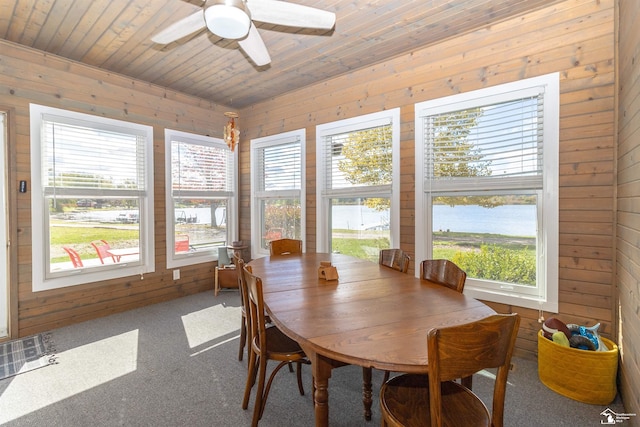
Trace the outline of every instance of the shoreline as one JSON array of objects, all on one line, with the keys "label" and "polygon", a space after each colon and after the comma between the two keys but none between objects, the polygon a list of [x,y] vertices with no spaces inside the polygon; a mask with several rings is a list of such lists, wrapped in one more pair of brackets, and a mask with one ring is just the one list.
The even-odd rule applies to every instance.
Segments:
[{"label": "shoreline", "polygon": [[490,244],[531,246],[535,247],[536,240],[536,236],[515,236],[485,233],[443,232],[445,231],[433,232],[433,238],[434,244],[441,242],[465,243],[469,246],[478,246],[481,244]]}]

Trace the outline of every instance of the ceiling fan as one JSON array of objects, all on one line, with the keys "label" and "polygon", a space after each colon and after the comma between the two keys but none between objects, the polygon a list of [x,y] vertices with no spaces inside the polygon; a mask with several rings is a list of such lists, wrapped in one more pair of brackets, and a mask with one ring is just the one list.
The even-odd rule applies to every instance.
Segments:
[{"label": "ceiling fan", "polygon": [[329,30],[333,28],[336,19],[334,13],[310,7],[278,0],[206,0],[203,9],[171,25],[151,38],[154,43],[163,44],[168,44],[181,38],[206,28],[218,36],[227,39],[235,39],[243,50],[258,67],[271,63],[271,59],[264,43],[253,22],[255,21],[284,26]]}]

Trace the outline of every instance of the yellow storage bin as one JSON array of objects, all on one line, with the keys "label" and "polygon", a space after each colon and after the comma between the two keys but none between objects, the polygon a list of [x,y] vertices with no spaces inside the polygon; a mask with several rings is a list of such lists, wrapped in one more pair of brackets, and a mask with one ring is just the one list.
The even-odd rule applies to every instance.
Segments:
[{"label": "yellow storage bin", "polygon": [[607,405],[613,401],[617,392],[616,380],[618,363],[618,348],[616,344],[606,338],[600,337],[610,351],[593,351],[564,347],[544,337],[542,331],[538,332],[538,372],[541,382],[550,389],[562,395],[584,403],[600,405]]}]

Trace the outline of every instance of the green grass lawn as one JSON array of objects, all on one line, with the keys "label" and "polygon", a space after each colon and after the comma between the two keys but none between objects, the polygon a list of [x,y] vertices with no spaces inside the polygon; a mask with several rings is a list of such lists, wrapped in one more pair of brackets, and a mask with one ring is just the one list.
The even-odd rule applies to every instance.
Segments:
[{"label": "green grass lawn", "polygon": [[[89,259],[98,257],[94,249],[90,244],[93,240],[106,240],[113,247],[117,247],[138,246],[139,233],[137,229],[132,229],[112,227],[54,226],[50,228],[50,236],[52,248],[52,254],[63,254],[52,258],[51,262],[64,262],[69,260],[68,256],[62,251],[62,246],[68,245],[73,247],[83,258]],[[81,245],[77,242],[83,242]]]},{"label": "green grass lawn", "polygon": [[[524,284],[535,285],[535,259],[536,255],[535,246],[535,237],[521,236],[511,236],[482,233],[470,233],[436,232],[434,236],[433,249],[433,258],[438,259],[442,258],[451,260],[457,263],[473,277]],[[389,247],[388,231],[375,231],[333,230],[332,247],[333,251],[377,262],[379,250]],[[421,260],[415,260],[416,267]]]},{"label": "green grass lawn", "polygon": [[385,238],[375,239],[359,239],[337,238],[332,239],[332,248],[333,252],[351,255],[362,259],[366,259],[377,262],[378,260],[379,249],[389,248],[389,240]]},{"label": "green grass lawn", "polygon": [[128,229],[124,229],[109,227],[73,227],[66,226],[62,227],[51,227],[51,245],[58,245],[76,244],[78,242],[89,242],[102,239],[106,240],[111,244],[121,241],[137,240],[139,234],[138,230]]},{"label": "green grass lawn", "polygon": [[[109,226],[53,226],[51,232],[52,254],[60,254],[60,256],[55,255],[51,262],[63,262],[68,261],[68,256],[62,252],[62,245],[72,245],[84,259],[97,258],[97,254],[90,244],[92,241],[104,239],[113,247],[138,246],[139,233],[137,229]],[[527,256],[535,257],[535,237],[519,237],[477,233],[467,233],[435,232],[434,239],[433,258],[453,259],[455,254],[462,251],[470,251],[479,250],[481,245],[494,245],[509,250],[521,250],[526,249]],[[350,255],[377,263],[379,250],[389,247],[388,231],[370,230],[365,231],[349,230],[333,230],[332,251]]]}]

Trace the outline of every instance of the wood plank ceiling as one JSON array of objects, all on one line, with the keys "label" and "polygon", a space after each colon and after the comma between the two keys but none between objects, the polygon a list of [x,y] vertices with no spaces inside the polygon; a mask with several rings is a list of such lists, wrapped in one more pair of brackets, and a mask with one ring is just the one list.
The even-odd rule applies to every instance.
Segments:
[{"label": "wood plank ceiling", "polygon": [[150,39],[154,34],[180,19],[197,11],[203,5],[200,0],[0,0],[0,38],[116,73],[142,80],[234,108],[243,108],[282,93],[359,69],[463,33],[479,29],[525,12],[555,3],[560,0],[291,0],[292,2],[335,12],[337,17],[335,29],[331,31],[312,31],[255,23],[272,57],[271,65],[256,68],[238,47],[237,42],[221,39],[205,29],[166,46],[153,44]]}]

